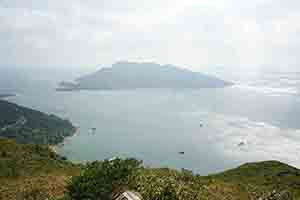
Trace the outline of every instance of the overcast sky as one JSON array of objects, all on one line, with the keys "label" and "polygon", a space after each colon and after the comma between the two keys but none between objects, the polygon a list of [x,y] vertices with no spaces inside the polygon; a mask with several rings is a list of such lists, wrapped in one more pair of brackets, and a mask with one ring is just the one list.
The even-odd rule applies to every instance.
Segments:
[{"label": "overcast sky", "polygon": [[0,66],[71,66],[94,67],[101,65],[107,65],[120,60],[157,62],[163,64],[169,63],[187,67],[196,70],[207,67],[220,66],[236,66],[242,68],[253,68],[263,65],[295,67],[300,63],[300,16],[300,0],[253,0],[249,1],[233,0],[115,0],[0,0]]}]

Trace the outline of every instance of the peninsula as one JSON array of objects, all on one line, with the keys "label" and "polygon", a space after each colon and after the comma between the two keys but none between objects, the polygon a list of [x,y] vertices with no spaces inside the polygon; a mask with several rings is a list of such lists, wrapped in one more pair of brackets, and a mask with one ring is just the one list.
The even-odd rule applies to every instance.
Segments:
[{"label": "peninsula", "polygon": [[4,100],[0,100],[0,137],[15,139],[19,143],[30,144],[52,144],[50,145],[61,143],[64,139],[64,137],[71,136],[75,131],[75,127],[67,120],[62,119],[57,116],[50,114],[43,113],[32,109],[17,105]]}]

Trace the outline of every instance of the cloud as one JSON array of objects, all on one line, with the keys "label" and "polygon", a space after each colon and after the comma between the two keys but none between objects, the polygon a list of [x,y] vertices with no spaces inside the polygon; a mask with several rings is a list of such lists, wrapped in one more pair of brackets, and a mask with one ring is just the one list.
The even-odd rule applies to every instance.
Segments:
[{"label": "cloud", "polygon": [[153,61],[163,63],[171,63],[188,67],[194,70],[199,70],[203,67],[219,65],[237,66],[282,65],[297,66],[300,62],[296,53],[300,49],[299,35],[300,27],[297,22],[300,18],[300,3],[296,0],[258,0],[243,2],[236,0],[188,0],[184,1],[176,0],[154,1],[132,0],[121,1],[113,0],[89,0],[85,1],[73,0],[56,0],[46,1],[30,0],[26,1],[8,0],[1,0],[0,5],[0,25],[1,57],[0,65],[12,65],[87,66],[106,65],[119,60]]}]

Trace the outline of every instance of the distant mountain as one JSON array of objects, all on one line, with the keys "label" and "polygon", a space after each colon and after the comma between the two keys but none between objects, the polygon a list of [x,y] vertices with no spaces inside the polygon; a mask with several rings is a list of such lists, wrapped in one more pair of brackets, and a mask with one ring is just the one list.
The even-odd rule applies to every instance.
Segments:
[{"label": "distant mountain", "polygon": [[103,68],[96,72],[79,78],[75,81],[77,82],[75,89],[93,89],[97,90],[106,89],[125,89],[148,88],[191,88],[195,89],[202,88],[217,88],[232,85],[230,82],[227,82],[214,77],[202,74],[203,73],[194,72],[171,65],[161,65],[154,63],[145,63],[123,62],[119,62],[114,64],[109,68]]},{"label": "distant mountain", "polygon": [[0,137],[15,139],[18,143],[22,143],[26,144],[30,143],[39,144],[57,144],[63,141],[64,137],[70,136],[75,132],[75,128],[68,120],[64,120],[54,115],[49,115],[32,109],[26,108],[0,99]]},{"label": "distant mountain", "polygon": [[0,93],[0,99],[4,99],[4,98],[16,96],[15,94],[4,93]]}]

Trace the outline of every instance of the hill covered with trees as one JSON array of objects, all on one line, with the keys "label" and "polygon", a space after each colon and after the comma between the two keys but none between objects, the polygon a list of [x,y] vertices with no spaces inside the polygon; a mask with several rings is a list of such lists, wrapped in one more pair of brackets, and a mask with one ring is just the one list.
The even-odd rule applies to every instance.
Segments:
[{"label": "hill covered with trees", "polygon": [[4,100],[0,100],[0,137],[10,138],[15,139],[18,143],[45,144],[57,144],[63,141],[64,137],[70,136],[74,133],[76,129],[68,120],[64,120],[54,115],[49,115],[45,113],[14,104]]}]

